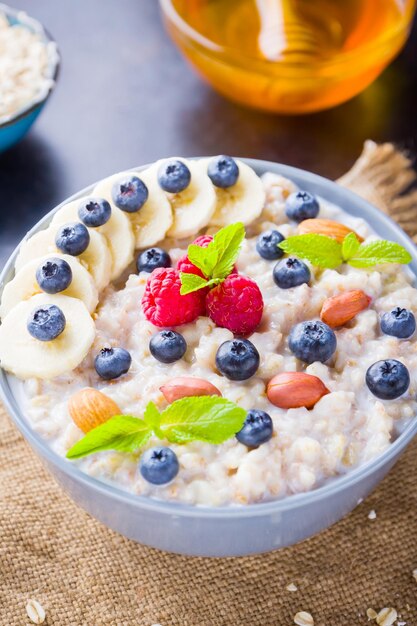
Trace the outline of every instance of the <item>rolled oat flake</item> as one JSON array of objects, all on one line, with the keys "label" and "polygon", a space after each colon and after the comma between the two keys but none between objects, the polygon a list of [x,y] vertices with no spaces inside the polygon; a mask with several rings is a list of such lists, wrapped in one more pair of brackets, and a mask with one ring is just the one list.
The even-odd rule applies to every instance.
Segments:
[{"label": "rolled oat flake", "polygon": [[43,624],[45,620],[46,616],[45,610],[39,602],[35,600],[28,600],[26,607],[26,612],[28,616],[32,623],[37,624]]},{"label": "rolled oat flake", "polygon": [[314,626],[314,621],[313,616],[308,612],[302,611],[297,613],[294,617],[294,623],[298,626]]},{"label": "rolled oat flake", "polygon": [[386,608],[381,609],[376,618],[376,621],[379,626],[393,626],[394,622],[396,621],[398,616],[397,612],[394,608],[390,608],[386,607]]}]

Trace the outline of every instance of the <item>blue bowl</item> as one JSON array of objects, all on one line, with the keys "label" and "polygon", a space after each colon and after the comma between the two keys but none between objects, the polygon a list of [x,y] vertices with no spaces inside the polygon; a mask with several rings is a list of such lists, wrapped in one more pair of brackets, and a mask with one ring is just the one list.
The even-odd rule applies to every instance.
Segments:
[{"label": "blue bowl", "polygon": [[[59,71],[59,55],[56,48],[56,53],[51,55],[48,66],[46,78],[50,78],[54,81],[50,88],[46,93],[42,93],[40,97],[30,102],[21,109],[12,117],[0,124],[0,154],[21,140],[28,131],[42,110],[54,87]],[[28,16],[23,11],[18,11],[0,3],[0,13],[4,14],[11,25],[22,25],[40,36],[45,43],[55,42],[40,22]]]}]

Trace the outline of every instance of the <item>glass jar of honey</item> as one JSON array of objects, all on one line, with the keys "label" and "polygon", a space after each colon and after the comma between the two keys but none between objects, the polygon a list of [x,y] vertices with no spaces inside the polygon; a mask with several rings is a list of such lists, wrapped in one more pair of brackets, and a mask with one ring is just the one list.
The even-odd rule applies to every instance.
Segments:
[{"label": "glass jar of honey", "polygon": [[416,0],[160,0],[167,27],[172,37],[189,61],[215,89],[230,99],[259,109],[290,114],[297,114],[320,110],[336,105],[356,95],[372,82],[391,61],[406,41],[415,9]]}]

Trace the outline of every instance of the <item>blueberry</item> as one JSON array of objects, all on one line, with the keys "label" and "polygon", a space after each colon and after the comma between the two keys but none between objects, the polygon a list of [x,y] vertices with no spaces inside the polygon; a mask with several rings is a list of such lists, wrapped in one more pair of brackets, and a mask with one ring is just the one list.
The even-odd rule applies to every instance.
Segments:
[{"label": "blueberry", "polygon": [[155,247],[146,250],[139,254],[137,261],[137,266],[138,272],[144,271],[150,273],[155,269],[160,268],[165,268],[171,266],[171,259],[168,253],[161,248]]},{"label": "blueberry", "polygon": [[109,380],[117,378],[126,373],[130,368],[132,359],[130,353],[125,349],[115,347],[117,348],[102,348],[95,359],[95,368],[98,375],[105,380]]},{"label": "blueberry", "polygon": [[44,305],[33,310],[28,319],[27,324],[28,332],[35,338],[41,341],[50,341],[58,337],[63,331],[66,324],[66,320],[64,314],[60,308],[55,305]]},{"label": "blueberry", "polygon": [[225,342],[221,344],[217,351],[216,358],[216,366],[221,373],[229,379],[239,381],[248,379],[255,374],[259,366],[260,358],[258,351],[255,347],[249,340],[236,338]]},{"label": "blueberry", "polygon": [[289,348],[297,358],[309,364],[316,361],[325,362],[332,356],[336,349],[337,343],[335,333],[328,325],[321,321],[316,320],[298,323],[292,328],[289,335]]},{"label": "blueberry", "polygon": [[68,288],[72,280],[72,271],[70,265],[63,259],[52,257],[42,263],[36,271],[36,279],[40,288],[45,292],[49,294],[55,294],[63,291]]},{"label": "blueberry", "polygon": [[289,257],[278,262],[273,269],[273,278],[277,286],[283,289],[289,289],[309,282],[311,278],[311,274],[307,265],[298,259],[293,257]]},{"label": "blueberry", "polygon": [[366,373],[366,383],[370,391],[378,398],[384,400],[396,399],[406,392],[410,384],[410,378],[408,370],[404,364],[395,359],[379,360],[369,367]]},{"label": "blueberry", "polygon": [[111,206],[109,202],[102,198],[91,197],[85,199],[80,205],[78,209],[78,215],[81,221],[88,227],[98,227],[103,225],[108,222],[111,216]]},{"label": "blueberry", "polygon": [[301,222],[306,219],[316,218],[319,212],[319,204],[317,198],[312,194],[306,191],[298,191],[289,195],[286,201],[285,210],[287,217],[292,220],[297,222]]},{"label": "blueberry", "polygon": [[187,345],[183,336],[178,332],[171,330],[163,330],[154,335],[150,340],[149,347],[151,354],[159,361],[163,363],[172,363],[182,358],[186,351]]},{"label": "blueberry", "polygon": [[256,245],[256,249],[259,255],[263,258],[269,260],[273,260],[280,259],[284,255],[284,251],[277,246],[286,238],[277,230],[268,230],[263,233],[258,237]]},{"label": "blueberry", "polygon": [[212,182],[216,187],[223,188],[227,188],[236,184],[239,176],[239,169],[235,160],[228,156],[220,155],[210,160],[207,170],[207,173]]},{"label": "blueberry", "polygon": [[58,233],[57,231],[55,242],[58,249],[62,252],[73,256],[77,256],[83,253],[88,247],[90,240],[90,236],[85,225],[79,222],[66,224],[59,228]]},{"label": "blueberry", "polygon": [[147,200],[149,195],[148,189],[144,182],[137,176],[130,175],[114,183],[112,190],[112,198],[115,205],[122,210],[129,213],[134,213],[140,210]]},{"label": "blueberry", "polygon": [[177,456],[173,450],[167,447],[160,446],[148,449],[141,456],[139,468],[141,474],[145,480],[152,484],[161,485],[168,483],[174,479],[178,473],[179,469],[179,464]]},{"label": "blueberry", "polygon": [[248,412],[248,413],[242,428],[236,435],[237,440],[248,447],[256,447],[270,440],[273,433],[273,425],[271,417],[265,412],[261,410],[253,409]]},{"label": "blueberry", "polygon": [[383,333],[399,338],[404,339],[411,337],[414,333],[416,329],[416,322],[414,314],[409,310],[399,307],[389,312],[384,313],[381,318],[381,329]]},{"label": "blueberry", "polygon": [[189,169],[186,164],[178,160],[172,159],[167,161],[166,161],[160,165],[157,176],[160,187],[165,191],[171,193],[179,193],[185,190],[189,186],[191,179],[191,174]]}]

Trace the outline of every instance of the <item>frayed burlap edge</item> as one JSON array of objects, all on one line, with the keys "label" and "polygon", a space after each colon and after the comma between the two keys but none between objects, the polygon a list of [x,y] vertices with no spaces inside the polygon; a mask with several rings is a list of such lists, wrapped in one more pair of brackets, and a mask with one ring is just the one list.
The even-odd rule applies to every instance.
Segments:
[{"label": "frayed burlap edge", "polygon": [[415,241],[417,237],[417,191],[414,187],[417,177],[413,167],[412,160],[405,153],[398,150],[390,143],[379,145],[369,139],[365,142],[363,152],[350,171],[338,179],[338,183],[363,197],[383,211],[390,214]]}]

